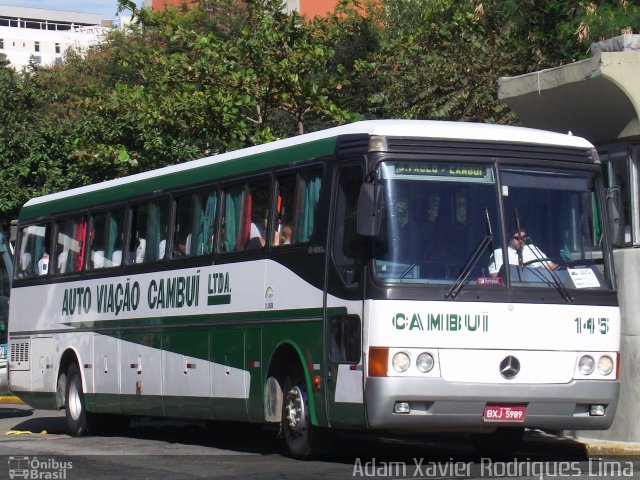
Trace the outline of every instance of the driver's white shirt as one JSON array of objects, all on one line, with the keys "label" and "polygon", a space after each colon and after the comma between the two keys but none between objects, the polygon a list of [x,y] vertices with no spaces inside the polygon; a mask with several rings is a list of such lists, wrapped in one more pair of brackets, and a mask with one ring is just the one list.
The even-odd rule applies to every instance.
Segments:
[{"label": "driver's white shirt", "polygon": [[[532,244],[523,245],[522,254],[522,258],[523,264],[532,261],[530,266],[539,268],[545,266],[540,262],[535,262],[535,260],[547,258],[546,256],[539,248]],[[498,273],[503,263],[502,247],[493,251],[493,261],[488,268],[490,274]],[[519,265],[518,252],[509,245],[508,250],[509,265]]]}]

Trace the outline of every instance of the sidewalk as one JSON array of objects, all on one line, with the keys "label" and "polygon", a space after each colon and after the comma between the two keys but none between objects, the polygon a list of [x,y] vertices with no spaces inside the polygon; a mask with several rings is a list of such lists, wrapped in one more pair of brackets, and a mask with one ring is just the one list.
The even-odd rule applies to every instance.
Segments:
[{"label": "sidewalk", "polygon": [[610,440],[591,439],[578,437],[574,440],[585,445],[589,457],[596,456],[640,456],[640,443],[636,442],[608,441]]}]

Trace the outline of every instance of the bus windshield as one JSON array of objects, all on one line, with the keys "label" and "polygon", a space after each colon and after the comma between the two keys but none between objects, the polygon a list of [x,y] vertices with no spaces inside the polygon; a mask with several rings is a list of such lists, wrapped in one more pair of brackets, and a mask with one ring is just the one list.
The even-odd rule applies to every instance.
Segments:
[{"label": "bus windshield", "polygon": [[[512,285],[564,288],[611,288],[604,272],[598,217],[595,213],[594,178],[588,173],[543,172],[532,169],[502,167],[500,196],[505,214],[504,220],[499,215],[496,175],[491,165],[409,162],[384,162],[379,166],[378,179],[385,196],[382,231],[375,250],[375,273],[378,280],[387,283],[454,284],[464,269],[472,267],[466,283],[504,287],[507,264]],[[502,237],[501,220],[507,236],[506,242]],[[506,254],[509,261],[503,263]]]}]

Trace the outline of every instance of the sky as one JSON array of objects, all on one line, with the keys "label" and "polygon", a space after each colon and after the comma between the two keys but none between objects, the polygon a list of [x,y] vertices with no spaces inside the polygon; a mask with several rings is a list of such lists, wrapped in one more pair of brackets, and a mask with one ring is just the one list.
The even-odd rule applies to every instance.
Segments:
[{"label": "sky", "polygon": [[[93,13],[97,13],[101,14],[103,19],[113,19],[117,18],[116,11],[117,13],[118,0],[0,0],[0,5],[28,7],[80,12]],[[138,6],[142,6],[142,0],[135,0]]]}]

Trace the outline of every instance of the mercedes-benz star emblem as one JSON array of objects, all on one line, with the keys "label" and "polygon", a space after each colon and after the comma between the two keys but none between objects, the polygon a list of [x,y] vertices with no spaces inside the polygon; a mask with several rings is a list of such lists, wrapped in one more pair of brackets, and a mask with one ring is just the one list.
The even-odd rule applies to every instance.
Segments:
[{"label": "mercedes-benz star emblem", "polygon": [[520,364],[519,360],[515,357],[510,355],[506,357],[501,361],[500,366],[500,373],[502,377],[508,380],[515,378],[518,374],[520,370]]}]

